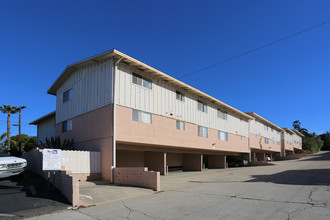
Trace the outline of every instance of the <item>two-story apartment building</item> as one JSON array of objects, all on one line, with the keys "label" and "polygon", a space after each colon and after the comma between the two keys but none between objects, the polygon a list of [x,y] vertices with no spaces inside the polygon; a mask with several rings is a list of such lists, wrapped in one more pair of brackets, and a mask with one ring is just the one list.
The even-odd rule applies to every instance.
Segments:
[{"label": "two-story apartment building", "polygon": [[249,134],[250,132],[250,141],[251,157],[251,161],[264,161],[266,156],[270,157],[271,159],[275,156],[280,155],[281,149],[281,135],[282,129],[254,112],[245,113],[255,118],[255,120],[251,120],[250,123]]},{"label": "two-story apartment building", "polygon": [[293,154],[298,150],[302,150],[302,138],[304,135],[300,133],[300,132],[296,130],[292,130],[288,128],[283,128],[283,130],[281,134],[281,142],[282,152],[281,156],[283,156]]},{"label": "two-story apartment building", "polygon": [[241,156],[247,158],[249,154],[252,161],[257,161],[265,160],[266,155],[272,157],[278,154],[301,149],[301,134],[291,130],[282,129],[255,113],[244,113],[168,75],[116,50],[112,50],[68,66],[48,90],[49,94],[56,96],[56,111],[30,123],[38,125],[38,137],[43,140],[48,136],[56,136],[62,139],[73,139],[77,149],[101,151],[101,159],[102,179],[112,180],[111,172],[114,167],[140,167],[144,166],[165,175],[170,169],[195,170],[201,171],[203,167],[214,168],[225,168],[227,156]]},{"label": "two-story apartment building", "polygon": [[47,92],[56,96],[56,135],[64,139],[74,139],[78,149],[101,151],[102,178],[111,179],[111,167],[146,166],[151,170],[159,171],[164,175],[171,168],[187,170],[201,170],[203,166],[211,168],[225,168],[227,155],[236,155],[249,154],[249,121],[254,118],[170,76],[116,50],[112,50],[68,66]]}]

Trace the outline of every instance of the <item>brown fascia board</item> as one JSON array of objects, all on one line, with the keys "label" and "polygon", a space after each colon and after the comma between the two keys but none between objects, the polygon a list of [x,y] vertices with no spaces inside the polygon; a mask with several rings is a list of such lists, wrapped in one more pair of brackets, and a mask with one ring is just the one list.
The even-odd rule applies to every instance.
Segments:
[{"label": "brown fascia board", "polygon": [[56,113],[56,111],[54,111],[52,112],[47,114],[29,123],[29,125],[37,125],[42,121],[52,117],[55,117]]},{"label": "brown fascia board", "polygon": [[140,68],[144,70],[148,70],[148,72],[156,76],[166,80],[174,85],[182,88],[191,93],[195,93],[196,95],[201,97],[206,100],[210,101],[210,102],[223,108],[228,112],[231,112],[247,120],[253,120],[253,117],[242,112],[224,103],[219,100],[188,85],[160,71],[131,57],[117,50],[113,49],[113,50],[108,51],[92,57],[86,59],[70,65],[66,68],[53,84],[49,90],[48,89],[48,94],[56,95],[56,90],[70,75],[74,71],[69,71],[71,70],[85,64],[90,61],[103,59],[106,57],[117,57],[129,65],[133,63],[135,67]]},{"label": "brown fascia board", "polygon": [[303,134],[296,130],[292,129],[292,131],[296,133],[298,135],[302,137],[305,137]]},{"label": "brown fascia board", "polygon": [[284,130],[288,133],[293,134],[297,134],[290,129],[288,128],[283,128],[283,130]]},{"label": "brown fascia board", "polygon": [[257,114],[254,112],[247,112],[245,113],[255,118],[260,120],[271,127],[274,128],[279,131],[283,131],[283,129],[277,126],[271,122],[267,120],[261,116]]}]

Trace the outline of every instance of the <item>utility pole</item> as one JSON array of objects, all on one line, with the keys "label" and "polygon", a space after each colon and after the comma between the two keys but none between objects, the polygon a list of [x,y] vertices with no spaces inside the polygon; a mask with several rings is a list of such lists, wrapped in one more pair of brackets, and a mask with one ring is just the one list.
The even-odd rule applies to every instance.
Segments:
[{"label": "utility pole", "polygon": [[28,107],[24,106],[19,106],[17,109],[19,113],[19,156],[22,156],[22,150],[21,135],[21,110]]}]

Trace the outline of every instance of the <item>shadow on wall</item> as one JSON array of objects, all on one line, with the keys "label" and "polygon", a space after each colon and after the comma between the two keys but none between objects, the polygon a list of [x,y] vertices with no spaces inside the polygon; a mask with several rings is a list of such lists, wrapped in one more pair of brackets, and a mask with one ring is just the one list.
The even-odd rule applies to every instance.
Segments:
[{"label": "shadow on wall", "polygon": [[270,175],[254,175],[252,176],[253,180],[244,181],[247,182],[269,182],[277,184],[299,185],[330,185],[330,169],[312,169],[310,170],[290,170]]}]

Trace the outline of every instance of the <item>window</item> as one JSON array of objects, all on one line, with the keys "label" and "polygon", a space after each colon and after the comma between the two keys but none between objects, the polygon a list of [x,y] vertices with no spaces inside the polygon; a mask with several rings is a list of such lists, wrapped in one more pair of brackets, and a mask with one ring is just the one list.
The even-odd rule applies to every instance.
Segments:
[{"label": "window", "polygon": [[218,136],[219,140],[225,141],[228,141],[228,133],[227,132],[219,131],[219,138]]},{"label": "window", "polygon": [[145,88],[152,89],[152,80],[149,79],[138,74],[134,73],[132,75],[132,81],[133,83],[144,87]]},{"label": "window", "polygon": [[145,123],[152,124],[152,115],[149,113],[138,110],[133,109],[132,112],[132,120],[141,122]]},{"label": "window", "polygon": [[67,121],[63,121],[62,124],[62,132],[66,132],[72,130],[72,120],[65,120]]},{"label": "window", "polygon": [[182,93],[178,91],[176,91],[176,99],[181,101],[184,102],[184,98],[186,96]]},{"label": "window", "polygon": [[273,128],[271,128],[271,132],[274,132]]},{"label": "window", "polygon": [[277,143],[278,146],[280,144],[278,140]]},{"label": "window", "polygon": [[272,140],[272,144],[274,144],[274,140]]},{"label": "window", "polygon": [[277,134],[279,134],[279,131],[277,131]]},{"label": "window", "polygon": [[208,128],[206,127],[198,126],[198,136],[203,137],[208,137]]},{"label": "window", "polygon": [[63,94],[63,103],[64,103],[72,99],[73,95],[73,91],[72,88],[68,90],[66,90]]},{"label": "window", "polygon": [[203,112],[207,113],[207,105],[204,103],[200,101],[198,101],[198,110]]},{"label": "window", "polygon": [[245,137],[241,136],[241,140],[245,139],[243,138]]},{"label": "window", "polygon": [[268,126],[265,125],[264,128],[265,131],[268,131]]},{"label": "window", "polygon": [[222,111],[218,109],[218,117],[223,118],[221,119],[227,120],[227,113]]},{"label": "window", "polygon": [[176,123],[176,128],[179,130],[185,130],[185,122],[177,120]]},{"label": "window", "polygon": [[269,139],[267,138],[265,138],[265,143],[268,144],[269,144]]}]

